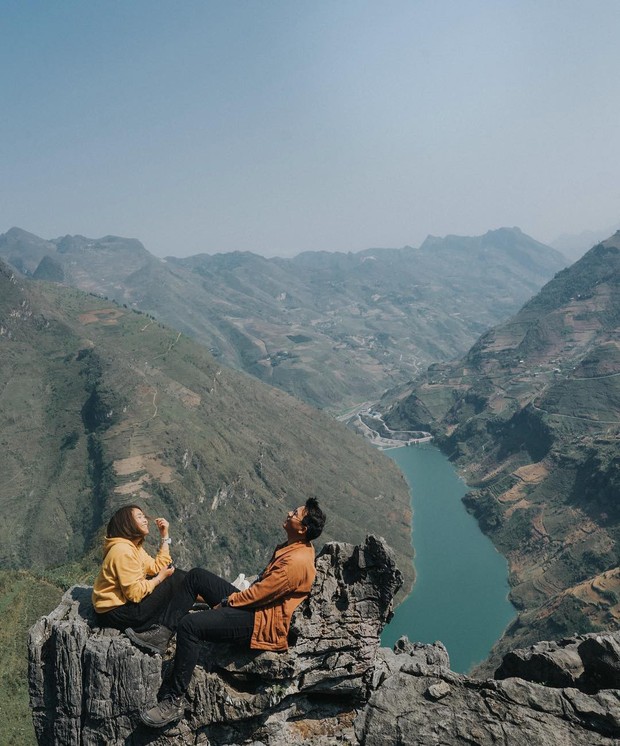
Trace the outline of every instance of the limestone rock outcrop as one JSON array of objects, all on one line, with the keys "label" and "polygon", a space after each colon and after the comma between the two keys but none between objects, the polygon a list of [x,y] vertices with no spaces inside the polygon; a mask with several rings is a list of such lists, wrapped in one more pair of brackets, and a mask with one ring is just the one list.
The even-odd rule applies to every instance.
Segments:
[{"label": "limestone rock outcrop", "polygon": [[495,673],[495,679],[516,677],[554,687],[571,686],[576,687],[586,692],[594,692],[604,689],[620,689],[620,631],[602,634],[593,633],[566,638],[556,642],[541,642],[527,648],[517,649],[504,656],[502,663]]},{"label": "limestone rock outcrop", "polygon": [[[291,649],[285,653],[261,653],[220,645],[206,645],[188,692],[187,716],[178,727],[159,735],[140,724],[138,710],[155,702],[163,677],[170,668],[170,661],[141,653],[118,631],[96,629],[90,598],[91,588],[77,586],[69,590],[56,610],[39,621],[30,631],[29,650],[30,694],[36,733],[40,744],[85,744],[210,743],[214,731],[222,732],[214,742],[231,743],[248,738],[256,729],[269,731],[271,717],[280,733],[286,720],[297,721],[306,712],[314,712],[329,694],[333,703],[320,712],[328,712],[326,729],[342,730],[338,724],[343,717],[351,733],[355,704],[365,699],[373,676],[379,634],[391,614],[393,598],[403,579],[385,542],[370,535],[361,547],[337,543],[327,544],[317,558],[317,576],[310,598],[299,607],[291,625]],[[291,734],[288,743],[304,742],[308,739]]]},{"label": "limestone rock outcrop", "polygon": [[206,646],[188,692],[184,719],[161,731],[150,730],[139,722],[138,710],[153,703],[171,660],[143,654],[119,632],[94,628],[89,587],[75,587],[66,593],[59,607],[32,628],[30,638],[30,681],[33,716],[39,743],[78,746],[215,744],[279,746],[349,744],[357,746],[448,746],[460,744],[483,746],[610,746],[620,744],[620,633],[581,636],[509,654],[497,673],[503,680],[480,680],[451,672],[447,650],[440,642],[431,645],[399,640],[393,650],[379,647],[379,633],[390,617],[393,597],[402,579],[383,540],[370,536],[363,545],[327,544],[317,559],[317,579],[310,598],[296,611],[291,630],[291,649],[286,653],[259,653],[222,646]]},{"label": "limestone rock outcrop", "polygon": [[385,746],[390,743],[411,746],[448,746],[452,745],[503,746],[616,746],[620,743],[620,691],[616,689],[603,691],[589,695],[575,688],[552,688],[518,678],[502,680],[478,680],[452,672],[440,662],[425,663],[420,650],[399,656],[398,667],[385,677],[355,721],[356,741],[364,746]]}]

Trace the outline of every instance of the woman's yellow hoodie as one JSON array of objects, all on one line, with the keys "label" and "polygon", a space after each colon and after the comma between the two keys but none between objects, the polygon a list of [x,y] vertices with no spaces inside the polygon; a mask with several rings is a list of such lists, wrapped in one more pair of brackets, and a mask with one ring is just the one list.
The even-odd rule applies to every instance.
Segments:
[{"label": "woman's yellow hoodie", "polygon": [[103,564],[94,584],[92,599],[93,606],[98,613],[103,613],[129,602],[137,603],[152,592],[157,583],[152,579],[147,579],[147,576],[154,576],[171,562],[168,542],[161,545],[154,560],[142,547],[138,547],[129,539],[115,537],[105,539]]}]

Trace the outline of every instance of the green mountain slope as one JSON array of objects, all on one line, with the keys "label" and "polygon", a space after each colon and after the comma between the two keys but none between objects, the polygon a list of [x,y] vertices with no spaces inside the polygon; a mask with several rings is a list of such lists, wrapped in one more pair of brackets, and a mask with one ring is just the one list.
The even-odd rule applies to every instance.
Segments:
[{"label": "green mountain slope", "polygon": [[620,231],[559,274],[511,319],[483,335],[460,362],[433,366],[392,404],[386,421],[394,427],[432,427],[442,448],[457,462],[472,490],[466,498],[468,507],[510,562],[513,601],[522,613],[506,635],[523,644],[568,633],[618,625],[620,618],[620,339]]},{"label": "green mountain slope", "polygon": [[[205,565],[231,578],[239,572],[253,573],[265,565],[273,545],[284,537],[280,527],[286,510],[315,494],[328,512],[328,526],[319,543],[331,539],[358,541],[368,532],[383,534],[395,548],[410,585],[412,579],[409,495],[405,481],[391,462],[333,420],[276,389],[222,367],[203,347],[150,317],[79,291],[22,278],[0,262],[0,435],[3,456],[0,483],[0,511],[3,517],[3,539],[0,551],[0,607],[3,617],[0,663],[0,743],[29,744],[34,741],[25,685],[27,628],[57,603],[61,590],[75,582],[91,582],[98,567],[103,526],[108,516],[118,505],[138,501],[152,515],[165,515],[171,520],[172,550],[177,566]],[[152,552],[157,542],[147,539]]]},{"label": "green mountain slope", "polygon": [[59,602],[62,592],[57,586],[26,571],[14,571],[0,570],[0,610],[3,622],[0,628],[0,742],[5,746],[32,746],[36,741],[32,720],[32,714],[28,705],[28,680],[27,631],[40,617],[50,612]]},{"label": "green mountain slope", "polygon": [[47,242],[15,227],[0,237],[0,255],[20,272],[93,292],[149,313],[207,346],[223,363],[245,371],[314,405],[336,409],[367,398],[377,398],[386,388],[405,382],[431,361],[450,359],[465,351],[480,333],[510,315],[566,262],[561,254],[514,229],[500,229],[475,238],[449,236],[443,239],[429,237],[419,249],[375,249],[355,254],[307,252],[293,259],[267,259],[247,252],[162,260],[152,257],[137,240],[109,237],[97,240],[73,235]]},{"label": "green mountain slope", "polygon": [[369,531],[384,535],[394,547],[404,568],[411,564],[409,495],[402,477],[391,462],[326,416],[246,375],[223,368],[210,354],[190,339],[144,315],[72,289],[17,278],[6,266],[0,266],[0,426],[4,467],[0,488],[0,507],[6,525],[0,556],[2,567],[48,567],[81,557],[98,540],[104,520],[116,506],[136,499],[153,515],[163,514],[171,519],[175,558],[183,565],[206,565],[226,575],[260,568],[274,543],[281,539],[284,511],[315,494],[330,514],[326,537],[356,541]]}]

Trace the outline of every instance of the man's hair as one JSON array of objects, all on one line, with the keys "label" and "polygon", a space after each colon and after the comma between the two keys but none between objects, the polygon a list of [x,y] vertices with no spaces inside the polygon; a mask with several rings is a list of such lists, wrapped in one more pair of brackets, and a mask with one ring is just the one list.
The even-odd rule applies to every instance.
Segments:
[{"label": "man's hair", "polygon": [[306,528],[306,538],[310,541],[319,537],[323,530],[326,520],[326,516],[319,506],[318,502],[316,498],[310,498],[305,502],[306,513],[301,522]]},{"label": "man's hair", "polygon": [[144,512],[140,506],[131,504],[121,507],[113,514],[108,523],[106,533],[107,538],[115,538],[115,537],[128,539],[132,541],[139,540],[141,545],[144,541],[144,536],[138,529],[133,514],[133,510],[137,509]]}]

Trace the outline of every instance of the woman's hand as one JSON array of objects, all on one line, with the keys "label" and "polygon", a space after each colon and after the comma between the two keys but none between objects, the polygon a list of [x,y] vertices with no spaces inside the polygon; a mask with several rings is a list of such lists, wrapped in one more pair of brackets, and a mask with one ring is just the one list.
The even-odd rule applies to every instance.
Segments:
[{"label": "woman's hand", "polygon": [[161,570],[155,577],[158,585],[160,584],[174,573],[175,569],[174,567],[166,567]]},{"label": "woman's hand", "polygon": [[164,539],[168,538],[169,522],[164,518],[155,518],[155,523],[160,533],[161,538]]}]

